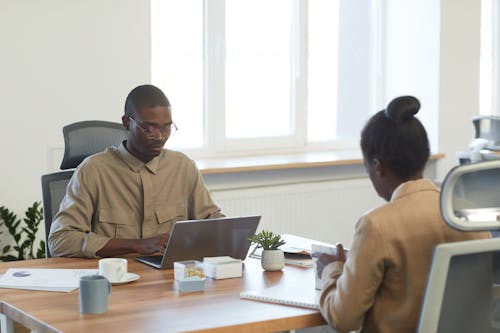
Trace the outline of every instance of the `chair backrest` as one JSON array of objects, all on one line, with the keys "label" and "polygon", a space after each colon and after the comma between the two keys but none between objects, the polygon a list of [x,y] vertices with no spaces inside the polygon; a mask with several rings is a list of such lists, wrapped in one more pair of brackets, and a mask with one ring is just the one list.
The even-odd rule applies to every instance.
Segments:
[{"label": "chair backrest", "polygon": [[438,333],[500,332],[500,294],[498,290],[499,272],[500,238],[456,242],[438,245],[435,249],[417,332],[422,333]]},{"label": "chair backrest", "polygon": [[118,146],[122,141],[126,139],[126,133],[122,124],[113,122],[93,120],[95,121],[83,121],[70,124],[63,127],[63,132],[65,147],[63,159],[60,167],[62,170],[75,168],[87,157],[93,154],[103,151],[110,146]]},{"label": "chair backrest", "polygon": [[500,197],[498,193],[500,186],[500,160],[493,160],[470,164],[461,165],[452,169],[448,174],[442,184],[440,198],[440,204],[441,214],[445,222],[453,228],[465,231],[496,230],[500,230],[500,220],[497,219],[500,215]]},{"label": "chair backrest", "polygon": [[[500,332],[500,294],[499,290],[500,280],[500,238],[473,240],[436,245],[427,284],[417,332],[421,333]],[[495,160],[457,166],[450,171],[442,184],[440,204],[442,218],[450,227],[464,231],[491,231],[492,235],[500,230],[500,199],[498,193],[500,177],[500,160]]]},{"label": "chair backrest", "polygon": [[52,222],[54,215],[58,212],[61,202],[65,195],[67,185],[75,170],[68,170],[44,175],[41,178],[44,220],[45,230],[45,244],[46,256],[47,258],[51,257],[48,247],[48,238]]}]

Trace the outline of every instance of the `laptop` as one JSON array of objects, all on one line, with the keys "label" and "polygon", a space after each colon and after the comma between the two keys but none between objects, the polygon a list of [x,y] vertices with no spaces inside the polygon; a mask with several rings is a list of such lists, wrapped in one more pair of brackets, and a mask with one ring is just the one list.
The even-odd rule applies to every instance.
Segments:
[{"label": "laptop", "polygon": [[234,258],[243,260],[246,258],[251,242],[247,239],[255,234],[261,216],[247,216],[243,217],[228,217],[197,220],[179,221],[175,223],[171,231],[170,236],[164,251],[163,255],[143,256],[136,257],[135,259],[148,265],[161,269],[166,269],[173,268],[174,261],[193,260],[197,260],[201,261],[204,257],[223,256],[230,256]]}]

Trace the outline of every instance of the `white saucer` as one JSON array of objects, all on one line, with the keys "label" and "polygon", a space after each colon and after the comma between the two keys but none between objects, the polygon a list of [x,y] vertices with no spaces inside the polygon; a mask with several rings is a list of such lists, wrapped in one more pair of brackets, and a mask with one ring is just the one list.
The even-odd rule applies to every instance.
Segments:
[{"label": "white saucer", "polygon": [[111,282],[112,285],[119,285],[129,283],[133,281],[138,280],[140,276],[138,274],[132,273],[126,273],[126,274],[123,280],[115,282]]}]

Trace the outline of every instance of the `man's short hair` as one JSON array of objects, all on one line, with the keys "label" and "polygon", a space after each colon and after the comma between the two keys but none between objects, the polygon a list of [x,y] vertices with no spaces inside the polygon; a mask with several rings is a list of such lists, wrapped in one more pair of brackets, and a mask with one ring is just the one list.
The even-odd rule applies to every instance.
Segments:
[{"label": "man's short hair", "polygon": [[170,103],[166,96],[162,91],[162,90],[152,85],[140,85],[133,89],[128,95],[125,102],[124,115],[134,117],[138,112],[145,107],[150,107],[165,106],[170,108]]}]

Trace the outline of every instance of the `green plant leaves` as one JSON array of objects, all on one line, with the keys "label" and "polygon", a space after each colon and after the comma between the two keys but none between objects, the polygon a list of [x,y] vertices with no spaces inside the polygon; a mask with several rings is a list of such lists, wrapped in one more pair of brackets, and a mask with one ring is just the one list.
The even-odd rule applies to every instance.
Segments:
[{"label": "green plant leaves", "polygon": [[281,239],[281,235],[273,233],[272,231],[262,230],[260,233],[256,234],[249,238],[249,240],[257,244],[257,248],[261,247],[265,250],[274,250],[278,249],[281,245],[285,244],[285,241]]},{"label": "green plant leaves", "polygon": [[[17,215],[4,206],[0,206],[0,224],[4,224],[15,243],[13,246],[9,245],[4,246],[0,255],[0,261],[11,261],[38,258],[45,258],[45,242],[41,240],[35,255],[35,242],[39,224],[43,219],[43,209],[40,202],[35,202],[32,206],[27,208],[24,219],[18,219]],[[24,225],[19,229],[22,221]],[[16,251],[15,255],[9,252]]]}]

